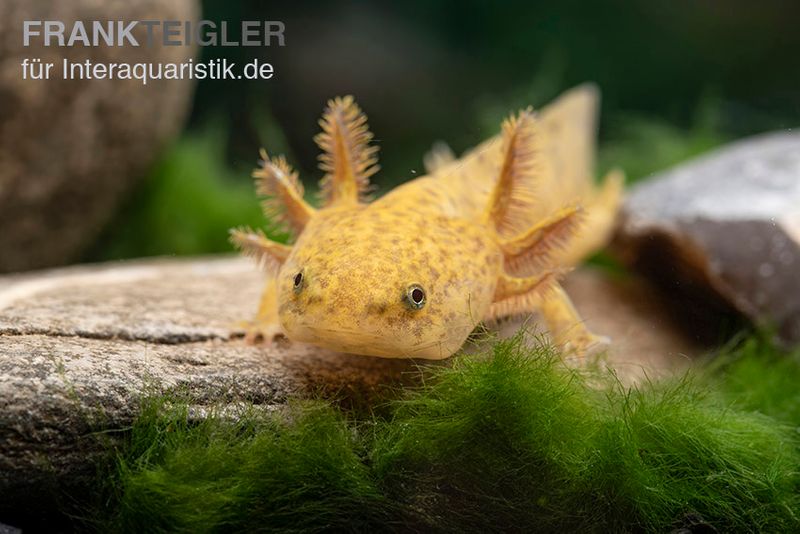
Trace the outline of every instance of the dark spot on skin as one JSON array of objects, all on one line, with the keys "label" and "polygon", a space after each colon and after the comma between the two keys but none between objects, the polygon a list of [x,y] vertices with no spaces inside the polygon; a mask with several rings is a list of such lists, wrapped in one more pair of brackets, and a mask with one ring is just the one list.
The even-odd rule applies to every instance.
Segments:
[{"label": "dark spot on skin", "polygon": [[408,314],[406,313],[401,315],[393,314],[387,315],[385,320],[387,324],[391,327],[404,327],[408,323],[409,319]]},{"label": "dark spot on skin", "polygon": [[322,300],[321,296],[317,295],[313,295],[308,297],[307,302],[309,304],[315,304],[321,302]]},{"label": "dark spot on skin", "polygon": [[425,331],[432,323],[430,317],[423,317],[416,320],[413,327],[412,332],[418,339],[422,337]]},{"label": "dark spot on skin", "polygon": [[380,302],[382,303],[370,303],[367,307],[368,314],[369,313],[380,315],[384,314],[388,308],[388,304]]}]

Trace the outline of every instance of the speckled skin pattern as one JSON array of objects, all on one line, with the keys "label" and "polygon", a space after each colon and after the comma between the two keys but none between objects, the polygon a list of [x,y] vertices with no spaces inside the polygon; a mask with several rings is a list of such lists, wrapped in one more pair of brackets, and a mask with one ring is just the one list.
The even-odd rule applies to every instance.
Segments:
[{"label": "speckled skin pattern", "polygon": [[[352,101],[332,100],[321,125],[332,134],[319,143],[329,155],[323,207],[314,210],[302,201],[302,187],[283,162],[265,163],[262,180],[272,180],[261,188],[287,205],[288,221],[298,234],[293,246],[276,245],[248,231],[234,231],[233,242],[269,266],[275,280],[269,282],[251,332],[268,338],[279,332],[293,341],[306,342],[343,352],[384,357],[442,359],[458,351],[472,330],[483,320],[540,311],[557,342],[581,353],[599,340],[585,329],[556,280],[561,268],[595,250],[606,240],[619,197],[619,186],[607,187],[606,194],[596,192],[588,175],[572,189],[584,189],[555,205],[533,207],[537,195],[526,193],[526,179],[541,186],[526,158],[543,157],[513,143],[529,143],[524,133],[526,114],[505,124],[503,137],[488,142],[460,160],[448,158],[429,169],[430,174],[402,185],[369,204],[360,196],[375,158],[364,154],[370,137],[359,110],[351,111]],[[600,212],[605,215],[588,238],[574,240],[576,215],[580,206],[588,208],[590,219]],[[582,199],[582,204],[536,226],[549,213]],[[425,296],[421,304],[414,299]]]},{"label": "speckled skin pattern", "polygon": [[[491,304],[502,255],[488,234],[469,220],[433,215],[420,206],[407,210],[391,206],[391,197],[361,208],[322,210],[308,225],[281,269],[277,279],[280,323],[289,338],[321,345],[340,351],[394,357],[404,355],[411,357],[443,358],[456,351],[478,322],[485,317]],[[415,310],[407,302],[407,288],[413,284],[421,286],[426,291],[426,306]],[[297,292],[293,286],[293,277],[301,270],[304,277],[304,290]]]}]

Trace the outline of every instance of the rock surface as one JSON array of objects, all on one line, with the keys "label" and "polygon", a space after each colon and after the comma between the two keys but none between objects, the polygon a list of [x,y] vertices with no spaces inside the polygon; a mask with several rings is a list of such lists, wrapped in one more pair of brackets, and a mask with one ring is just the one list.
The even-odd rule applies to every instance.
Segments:
[{"label": "rock surface", "polygon": [[[43,46],[41,38],[33,37],[29,47],[23,46],[23,20],[64,21],[68,33],[74,20],[195,20],[199,14],[198,0],[162,0],[124,1],[71,0],[55,2],[32,2],[28,0],[3,0],[0,4],[0,229],[0,273],[65,263],[77,257],[96,236],[168,139],[179,131],[189,106],[192,87],[190,80],[156,80],[144,85],[138,80],[64,80],[61,72],[63,59],[108,63],[164,63],[185,61],[195,55],[194,47],[174,46],[71,47]],[[21,63],[24,59],[55,63],[50,80],[23,79]],[[144,43],[144,29],[133,34]]]},{"label": "rock surface", "polygon": [[[238,322],[253,315],[264,279],[246,260],[216,257],[191,261],[165,260],[67,268],[48,272],[0,277],[0,495],[15,497],[0,500],[0,522],[13,507],[18,512],[27,501],[39,504],[44,486],[65,481],[75,484],[94,473],[92,459],[102,452],[96,432],[125,427],[135,416],[141,395],[154,391],[189,391],[201,406],[244,399],[269,408],[283,403],[288,396],[311,392],[335,392],[338,398],[363,398],[384,386],[413,380],[417,366],[442,364],[338,354],[296,343],[251,346],[244,342]],[[565,285],[592,329],[613,338],[609,361],[625,378],[634,379],[645,371],[652,375],[684,367],[700,348],[682,335],[652,296],[650,288],[639,280],[615,281],[593,270],[582,270],[572,274]]]},{"label": "rock surface", "polygon": [[776,328],[780,340],[790,344],[800,343],[800,133],[783,132],[764,135],[741,141],[659,175],[633,188],[624,205],[618,234],[617,247],[625,261],[655,274],[673,290],[689,289],[700,294],[706,305],[733,308],[757,324]]}]

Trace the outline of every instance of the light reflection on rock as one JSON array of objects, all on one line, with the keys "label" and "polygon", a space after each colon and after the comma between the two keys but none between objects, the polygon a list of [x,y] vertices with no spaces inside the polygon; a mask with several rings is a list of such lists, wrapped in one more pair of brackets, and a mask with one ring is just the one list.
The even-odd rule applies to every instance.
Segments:
[{"label": "light reflection on rock", "polygon": [[650,273],[656,273],[661,282],[676,291],[690,279],[690,287],[705,287],[734,309],[759,325],[775,328],[780,340],[788,344],[800,344],[800,274],[797,267],[800,259],[800,133],[781,132],[759,136],[742,141],[663,173],[633,188],[623,208],[615,246],[624,261]]}]

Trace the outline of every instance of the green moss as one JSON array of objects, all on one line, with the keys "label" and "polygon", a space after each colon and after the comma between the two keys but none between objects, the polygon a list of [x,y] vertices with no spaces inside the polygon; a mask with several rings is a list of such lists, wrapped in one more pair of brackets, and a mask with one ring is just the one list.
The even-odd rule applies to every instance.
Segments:
[{"label": "green moss", "polygon": [[[796,531],[800,526],[799,480],[800,454],[792,404],[800,397],[791,381],[778,380],[769,358],[758,360],[761,345],[744,344],[724,367],[695,376],[624,389],[609,373],[568,371],[547,347],[526,348],[520,337],[496,343],[490,354],[458,357],[451,367],[427,370],[423,386],[397,393],[398,398],[379,411],[383,416],[366,416],[336,408],[325,401],[296,401],[283,411],[266,413],[253,407],[236,417],[215,415],[198,420],[189,419],[186,403],[154,398],[145,407],[121,454],[104,528],[119,530],[204,531],[272,530],[291,531],[354,530],[477,531],[496,530],[665,531],[683,523],[705,521],[722,531]],[[797,360],[786,359],[782,373],[800,373]],[[744,394],[758,389],[764,376],[774,391]],[[730,380],[738,376],[755,382],[752,387]]]},{"label": "green moss", "polygon": [[800,432],[800,365],[800,351],[789,353],[777,349],[770,343],[768,334],[758,334],[742,340],[734,340],[734,347],[723,351],[722,355],[709,366],[709,381],[716,382],[728,399],[735,403],[738,408],[760,412],[793,426]]},{"label": "green moss", "polygon": [[596,461],[591,470],[604,505],[605,520],[616,528],[624,528],[632,523],[649,531],[660,531],[683,515],[697,513],[722,531],[791,531],[798,526],[791,510],[798,511],[796,469],[800,465],[791,445],[794,437],[788,428],[767,417],[731,409],[725,402],[702,393],[687,380],[674,384],[637,390],[616,396],[611,417],[605,420],[596,444]]},{"label": "green moss", "polygon": [[378,524],[390,518],[381,515],[389,508],[371,480],[368,468],[361,460],[354,436],[341,414],[323,402],[295,402],[282,415],[266,414],[254,409],[247,410],[235,417],[214,413],[190,425],[186,406],[149,402],[132,431],[130,444],[119,464],[119,485],[116,489],[117,512],[109,522],[101,523],[104,529],[131,532],[205,532],[231,529],[249,531],[269,530],[298,531],[357,527],[361,524]]},{"label": "green moss", "polygon": [[517,340],[498,342],[490,358],[462,358],[455,361],[453,367],[436,373],[427,386],[398,401],[394,416],[379,433],[372,455],[372,464],[387,490],[413,513],[415,521],[428,527],[467,530],[495,525],[508,528],[517,525],[557,525],[572,514],[576,489],[598,422],[593,411],[595,394],[587,389],[578,375],[562,371],[551,351],[544,348],[527,349]]}]

